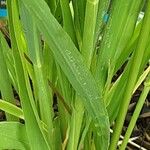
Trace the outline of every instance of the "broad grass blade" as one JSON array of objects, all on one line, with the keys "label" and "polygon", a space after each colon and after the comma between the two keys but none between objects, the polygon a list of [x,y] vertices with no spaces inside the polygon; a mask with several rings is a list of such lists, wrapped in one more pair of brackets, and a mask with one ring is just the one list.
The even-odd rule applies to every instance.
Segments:
[{"label": "broad grass blade", "polygon": [[77,92],[79,94],[83,97],[83,101],[86,108],[89,113],[92,117],[94,121],[97,131],[97,132],[101,138],[102,137],[103,141],[102,145],[104,146],[103,149],[107,149],[108,148],[109,140],[109,122],[106,109],[103,102],[100,98],[99,92],[95,81],[90,72],[86,66],[81,55],[76,48],[69,36],[64,31],[56,20],[52,15],[48,7],[44,1],[42,0],[38,3],[34,0],[33,1],[27,0],[22,1],[18,1],[23,3],[26,9],[28,9],[31,15],[33,15],[36,22],[38,28],[44,36],[48,42],[49,46],[53,52],[54,56],[54,57],[68,78],[70,82],[74,88]]},{"label": "broad grass blade", "polygon": [[28,150],[26,149],[30,150],[30,148],[28,140],[26,133],[26,130],[25,125],[22,124],[17,122],[0,122],[0,130],[1,128],[0,135],[0,149],[15,149]]}]

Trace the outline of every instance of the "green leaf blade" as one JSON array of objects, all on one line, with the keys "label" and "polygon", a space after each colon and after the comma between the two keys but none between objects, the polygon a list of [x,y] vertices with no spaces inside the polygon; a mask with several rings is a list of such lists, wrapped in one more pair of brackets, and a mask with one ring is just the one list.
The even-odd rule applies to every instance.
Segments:
[{"label": "green leaf blade", "polygon": [[81,55],[76,48],[72,41],[66,33],[51,14],[49,9],[43,0],[38,3],[34,0],[32,1],[28,0],[24,0],[26,1],[21,1],[29,11],[34,17],[39,30],[43,33],[44,36],[49,43],[48,43],[53,53],[56,60],[66,75],[76,91],[83,97],[84,101],[83,101],[85,106],[89,113],[92,117],[96,125],[97,130],[100,135],[102,135],[103,140],[105,148],[103,149],[107,149],[109,142],[109,121],[106,109],[102,100],[100,97],[96,82],[90,72],[82,58]]}]

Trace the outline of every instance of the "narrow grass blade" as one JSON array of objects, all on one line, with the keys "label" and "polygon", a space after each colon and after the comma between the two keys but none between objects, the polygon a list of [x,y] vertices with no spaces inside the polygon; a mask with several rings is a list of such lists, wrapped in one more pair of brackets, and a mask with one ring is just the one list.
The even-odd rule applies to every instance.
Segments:
[{"label": "narrow grass blade", "polygon": [[81,149],[84,143],[86,136],[88,133],[90,127],[91,121],[92,120],[88,115],[88,119],[86,119],[85,128],[84,128],[82,133],[81,136],[79,144],[78,149]]},{"label": "narrow grass blade", "polygon": [[[2,98],[6,100],[11,103],[15,104],[15,102],[12,88],[11,83],[11,82],[8,71],[6,62],[3,51],[4,46],[3,45],[2,40],[3,36],[2,38],[3,35],[0,32],[0,67],[1,65],[0,74],[0,89],[2,96]],[[13,115],[12,117],[11,115],[6,113],[6,119],[10,121],[11,120],[16,120],[17,118],[16,119]]]},{"label": "narrow grass blade", "polygon": [[[132,36],[136,23],[141,4],[141,0],[129,0],[125,2],[126,1],[120,0],[122,1],[113,1],[107,26],[105,30],[101,45],[99,51],[97,65],[95,76],[98,83],[100,87],[100,90],[103,91],[105,87],[106,82],[108,87],[109,86],[112,78],[115,66],[115,64],[118,58],[121,53],[126,47],[127,44],[130,40]],[[132,12],[137,12],[133,14]]]},{"label": "narrow grass blade", "polygon": [[[106,95],[108,95],[105,98],[107,108],[110,120],[110,123],[112,123],[115,119],[118,113],[119,109],[119,107],[122,101],[121,96],[122,98],[124,91],[125,93],[125,86],[127,82],[126,77],[127,77],[129,73],[129,69],[131,65],[132,61],[132,58],[130,58],[128,63],[124,71],[120,76],[115,82],[115,83],[112,84],[112,86],[109,91]],[[143,60],[142,58],[142,63],[140,67],[140,70],[138,74],[138,78],[139,78],[134,88],[134,90],[135,90],[140,83],[139,82],[141,81],[141,77],[144,78],[144,76],[148,73],[148,69],[147,72],[145,69],[145,71],[144,70],[146,65],[147,64],[150,57],[150,53],[149,48],[150,45],[148,41],[148,45],[144,53]],[[143,73],[143,71],[144,71],[146,73]],[[134,93],[134,91],[132,92]],[[115,104],[114,102],[115,100]]]},{"label": "narrow grass blade", "polygon": [[24,119],[24,117],[22,109],[6,101],[0,99],[0,109],[6,112],[7,113],[8,113],[14,116],[19,118]]},{"label": "narrow grass blade", "polygon": [[116,71],[120,69],[123,64],[124,64],[127,59],[128,61],[128,59],[134,50],[136,46],[137,42],[140,32],[142,24],[142,20],[136,27],[134,31],[134,33],[130,41],[129,42],[129,43],[122,53],[121,53],[116,62],[114,73],[118,72]]},{"label": "narrow grass blade", "polygon": [[150,65],[143,73],[139,78],[134,88],[133,93],[135,92],[142,83],[146,78],[149,74],[150,72]]},{"label": "narrow grass blade", "polygon": [[[115,119],[118,113],[120,105],[122,102],[123,93],[126,92],[125,86],[127,82],[126,78],[129,74],[129,71],[132,61],[133,58],[131,57],[129,60],[129,61],[123,72],[117,80],[115,81],[107,94],[107,96],[105,98],[106,104],[108,105],[107,108],[110,120],[110,123],[112,123]],[[149,45],[150,45],[148,41],[148,45],[144,53],[144,54],[141,65],[140,66],[140,70],[138,74],[139,81],[143,73],[144,68],[145,70],[146,64],[147,64],[150,57],[150,55],[147,53],[150,53],[149,49]],[[135,87],[136,87],[138,83],[136,83]],[[139,82],[138,80],[137,82]],[[115,104],[114,102],[115,100]]]},{"label": "narrow grass blade", "polygon": [[85,110],[83,105],[82,100],[79,96],[76,96],[75,101],[75,106],[74,106],[71,118],[70,125],[71,127],[68,141],[67,150],[72,150],[77,149],[79,142],[80,134],[83,120],[84,112]]},{"label": "narrow grass blade", "polygon": [[[94,39],[96,22],[98,3],[98,1],[91,1],[87,0],[86,5],[86,9],[84,26],[83,39],[81,50],[82,55],[85,60],[87,63],[87,67],[91,68],[90,67],[92,58],[94,49]],[[79,137],[80,137],[80,133],[82,125],[84,113],[85,109],[83,105],[82,100],[77,94],[75,97],[75,101],[74,103],[75,107],[72,114],[73,114],[71,118],[71,124],[72,128],[70,130],[69,140],[67,149],[70,150],[77,149],[78,145]]]},{"label": "narrow grass blade", "polygon": [[72,39],[75,45],[78,46],[76,36],[74,28],[75,29],[74,27],[73,20],[70,9],[69,4],[69,0],[60,0],[61,10],[62,8],[63,22],[63,27],[64,29],[69,35]]},{"label": "narrow grass blade", "polygon": [[[97,44],[97,43],[99,39],[100,33],[101,35],[104,30],[103,31],[104,24],[105,26],[109,18],[108,10],[109,12],[108,7],[109,9],[110,0],[99,0],[98,9],[96,22],[95,35],[95,40],[94,44]],[[96,48],[97,45],[95,45]]]},{"label": "narrow grass blade", "polygon": [[5,62],[6,60],[7,69],[8,71],[11,84],[13,84],[14,87],[16,91],[18,91],[16,77],[14,65],[13,54],[12,50],[10,49],[8,44],[4,38],[3,36],[1,39],[2,44],[0,45],[3,47],[3,51]]},{"label": "narrow grass blade", "polygon": [[55,86],[55,84],[57,77],[57,73],[56,66],[52,51],[50,49],[47,43],[45,41],[43,51],[43,60],[44,74],[45,74],[47,79],[49,79]]},{"label": "narrow grass blade", "polygon": [[83,1],[79,0],[72,0],[72,4],[74,9],[74,24],[76,33],[77,41],[78,39],[79,49],[81,49],[82,43],[83,33],[84,27],[84,23],[85,13],[86,1],[88,0],[81,0]]},{"label": "narrow grass blade", "polygon": [[143,22],[140,34],[138,41],[138,43],[136,49],[133,54],[133,61],[131,65],[131,67],[129,71],[129,75],[127,80],[128,80],[126,87],[126,92],[124,93],[122,103],[120,109],[119,114],[116,121],[115,127],[111,141],[111,144],[109,149],[112,150],[116,149],[117,143],[118,142],[121,131],[124,121],[128,106],[132,95],[133,89],[135,85],[138,75],[140,67],[144,53],[145,50],[147,45],[148,39],[150,32],[150,28],[149,24],[150,20],[150,1],[147,1],[147,7]]},{"label": "narrow grass blade", "polygon": [[62,139],[60,129],[60,121],[59,117],[56,117],[54,121],[54,137],[52,138],[56,139],[52,141],[56,142],[54,144],[54,150],[62,150]]},{"label": "narrow grass blade", "polygon": [[52,106],[53,104],[52,89],[51,91],[47,81],[46,75],[44,71],[43,62],[42,46],[40,42],[40,36],[34,22],[33,21],[32,17],[28,17],[29,15],[28,11],[24,8],[24,5],[20,5],[20,12],[24,28],[25,32],[25,37],[27,41],[27,44],[28,48],[32,63],[33,63],[33,68],[35,76],[35,82],[37,89],[38,100],[39,104],[40,114],[41,119],[47,126],[48,132],[47,137],[49,142],[51,146],[51,149],[53,146],[53,123],[53,119],[54,115]]},{"label": "narrow grass blade", "polygon": [[58,3],[57,0],[45,0],[50,8],[52,13],[53,14],[54,14],[56,10],[57,4]]},{"label": "narrow grass blade", "polygon": [[144,53],[144,56],[140,67],[140,71],[141,73],[144,69],[144,68],[150,60],[150,34],[148,40],[149,38],[149,40],[147,44],[147,47]]},{"label": "narrow grass blade", "polygon": [[150,89],[150,73],[149,75],[144,83],[144,88],[137,103],[136,107],[133,114],[130,122],[125,135],[123,141],[121,145],[120,150],[125,150],[126,147],[129,139],[134,128],[137,120],[139,116],[145,101],[145,100],[149,93]]},{"label": "narrow grass blade", "polygon": [[[70,109],[71,107],[71,103],[73,99],[73,95],[72,93],[74,90],[71,85],[64,73],[61,69],[59,65],[57,63],[57,72],[58,78],[57,85],[60,92],[61,93],[65,103],[67,104]],[[61,101],[60,102],[60,98],[58,98],[58,108],[60,115],[61,130],[63,138],[64,139],[66,135],[67,128],[70,121],[71,116],[70,116],[72,112],[73,111],[69,110],[70,114],[66,111],[67,110],[62,108],[64,107]]]},{"label": "narrow grass blade", "polygon": [[90,68],[91,63],[94,51],[95,46],[94,48],[95,33],[96,23],[97,15],[99,0],[87,0],[86,5],[85,19],[84,26],[83,39],[81,51],[82,54],[87,63],[87,66]]},{"label": "narrow grass blade", "polygon": [[[15,0],[11,0],[13,1],[7,1],[8,10],[9,24],[10,33],[12,45],[13,55],[14,60],[15,64],[15,68],[17,80],[17,85],[19,90],[19,94],[21,101],[21,103],[24,114],[26,125],[27,136],[31,140],[29,141],[31,149],[34,149],[41,150],[39,149],[48,150],[49,148],[47,141],[45,139],[38,114],[36,109],[31,89],[27,72],[25,69],[25,64],[22,49],[22,43],[21,38],[20,36],[22,32],[20,26],[19,17],[17,7],[17,1]],[[36,138],[33,139],[33,135],[36,135]],[[35,128],[30,128],[33,127]]]},{"label": "narrow grass blade", "polygon": [[56,9],[54,15],[57,21],[62,25],[63,25],[63,17],[61,8],[60,1],[58,0],[56,5]]}]

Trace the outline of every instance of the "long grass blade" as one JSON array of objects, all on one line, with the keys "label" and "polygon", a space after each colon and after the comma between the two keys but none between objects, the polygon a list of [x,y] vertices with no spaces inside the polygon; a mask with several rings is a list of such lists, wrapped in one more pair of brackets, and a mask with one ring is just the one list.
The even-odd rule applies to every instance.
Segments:
[{"label": "long grass blade", "polygon": [[62,8],[63,22],[63,27],[68,34],[69,34],[76,46],[78,46],[75,32],[74,28],[75,30],[73,20],[71,13],[71,11],[69,5],[69,0],[60,0],[61,10]]},{"label": "long grass blade", "polygon": [[[20,8],[22,20],[24,27],[25,32],[26,30],[25,37],[26,38],[30,56],[33,64],[33,68],[35,75],[35,83],[37,87],[37,92],[39,105],[40,113],[41,120],[47,125],[48,132],[47,136],[49,140],[47,141],[52,141],[53,139],[53,117],[54,117],[52,105],[53,105],[52,91],[50,89],[48,85],[47,79],[45,73],[44,75],[43,58],[42,49],[40,43],[40,37],[37,30],[32,18],[27,17],[25,16],[29,16],[27,10],[26,11],[22,4],[20,7]],[[54,142],[50,142],[51,147],[53,147],[52,143]]]},{"label": "long grass blade", "polygon": [[[22,108],[23,110],[26,123],[26,127],[27,135],[30,140],[29,142],[32,149],[36,149],[38,150],[42,149],[47,150],[49,149],[48,143],[46,141],[41,127],[40,120],[38,116],[33,97],[29,81],[28,75],[25,69],[25,66],[23,54],[21,50],[22,50],[22,44],[21,37],[20,37],[22,32],[21,31],[18,12],[17,9],[17,1],[15,0],[11,0],[13,1],[7,1],[9,21],[9,26],[11,38],[13,53],[13,55],[15,63],[15,68],[17,80],[17,85],[19,90],[19,94],[21,101]],[[36,135],[36,138],[32,139],[33,135]],[[33,127],[35,128],[30,128]]]},{"label": "long grass blade", "polygon": [[[15,102],[12,88],[11,83],[11,82],[7,68],[7,66],[4,55],[3,51],[4,47],[2,41],[3,36],[0,32],[0,63],[1,67],[0,72],[0,89],[2,96],[2,98],[7,100],[9,102],[13,104],[15,104]],[[10,116],[12,115],[6,113],[6,119],[10,121],[11,120],[16,120],[16,119],[14,116]]]},{"label": "long grass blade", "polygon": [[[85,107],[93,119],[98,133],[106,143],[106,147],[108,146],[109,138],[109,123],[106,110],[102,100],[101,101],[100,96],[94,79],[85,65],[83,59],[80,54],[71,40],[58,23],[52,15],[48,7],[44,1],[40,1],[37,5],[37,3],[35,0],[31,1],[30,0],[26,0],[24,1],[18,1],[23,3],[26,9],[28,9],[30,13],[34,16],[35,20],[38,25],[38,29],[42,32],[47,41],[49,41],[49,46],[53,52],[55,58],[68,78],[70,82],[73,86],[76,91],[83,97]],[[44,15],[47,14],[46,16]]]},{"label": "long grass blade", "polygon": [[22,109],[6,101],[0,99],[0,109],[14,116],[19,118],[24,119],[24,117]]},{"label": "long grass blade", "polygon": [[148,96],[148,94],[150,90],[150,75],[149,75],[144,83],[144,88],[141,94],[135,109],[130,122],[125,135],[123,141],[121,145],[120,150],[125,150],[126,147],[129,139],[134,128],[137,120],[139,116],[145,101],[147,96]]},{"label": "long grass blade", "polygon": [[82,54],[87,63],[87,66],[90,68],[91,63],[94,51],[94,45],[95,35],[96,23],[97,15],[99,0],[87,0],[86,5],[85,20],[84,24],[83,41],[81,51]]}]

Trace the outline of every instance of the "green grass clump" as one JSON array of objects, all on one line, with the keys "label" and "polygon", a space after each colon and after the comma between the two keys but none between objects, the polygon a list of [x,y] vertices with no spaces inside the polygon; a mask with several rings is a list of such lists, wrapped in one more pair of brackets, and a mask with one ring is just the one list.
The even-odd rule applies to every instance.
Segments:
[{"label": "green grass clump", "polygon": [[[0,33],[0,90],[2,96],[0,102],[0,109],[6,112],[6,121],[0,122],[0,149],[21,149],[44,150],[58,150],[62,149],[73,150],[79,149],[90,150],[108,150],[125,149],[143,104],[149,92],[150,88],[149,84],[150,80],[149,76],[150,68],[146,67],[150,58],[150,0],[145,1],[139,0],[111,0],[38,0],[7,0],[8,20],[8,24],[10,39],[10,45],[5,41],[4,34]],[[118,147],[118,143],[130,101],[135,91],[144,80],[145,85],[127,131],[122,145]],[[16,107],[14,92],[16,92],[21,104],[21,108]],[[138,16],[144,6],[146,6],[144,13],[144,18],[139,20]],[[113,133],[110,139],[110,128],[113,127]],[[20,119],[24,120],[24,124],[20,124]]]}]

